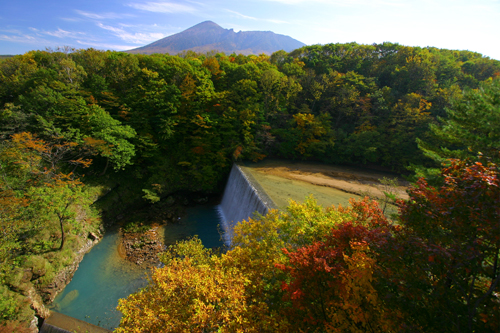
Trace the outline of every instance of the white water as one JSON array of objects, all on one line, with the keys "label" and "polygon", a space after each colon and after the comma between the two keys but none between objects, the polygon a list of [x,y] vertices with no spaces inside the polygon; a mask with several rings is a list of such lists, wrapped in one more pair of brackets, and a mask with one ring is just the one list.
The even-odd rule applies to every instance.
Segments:
[{"label": "white water", "polygon": [[267,214],[268,210],[275,207],[272,201],[259,186],[257,182],[253,180],[251,175],[245,174],[238,165],[234,164],[230,173],[224,192],[222,201],[219,206],[219,210],[222,221],[222,226],[224,230],[224,241],[226,245],[230,246],[232,239],[234,226],[238,223],[251,217],[257,212],[262,215]]}]

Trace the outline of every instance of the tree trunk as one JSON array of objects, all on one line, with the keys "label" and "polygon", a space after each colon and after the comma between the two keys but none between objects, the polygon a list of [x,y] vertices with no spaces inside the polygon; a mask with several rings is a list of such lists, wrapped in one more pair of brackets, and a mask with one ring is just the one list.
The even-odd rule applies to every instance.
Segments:
[{"label": "tree trunk", "polygon": [[57,214],[59,219],[61,231],[61,243],[59,249],[60,250],[62,250],[64,245],[65,239],[65,235],[63,225],[63,217],[59,214]]},{"label": "tree trunk", "polygon": [[107,170],[109,163],[109,158],[107,158],[105,167],[103,171],[100,175],[100,176],[104,176]]}]

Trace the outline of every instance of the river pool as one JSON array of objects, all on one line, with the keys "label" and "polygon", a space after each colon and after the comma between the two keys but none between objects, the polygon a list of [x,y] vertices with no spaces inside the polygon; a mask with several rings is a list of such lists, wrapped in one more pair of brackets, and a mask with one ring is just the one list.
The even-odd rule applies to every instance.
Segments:
[{"label": "river pool", "polygon": [[[107,231],[103,239],[86,254],[72,280],[56,298],[52,304],[52,310],[90,323],[108,329],[114,329],[119,325],[121,314],[116,308],[119,298],[125,298],[146,285],[146,275],[147,271],[143,268],[125,260],[118,253],[119,234],[116,229]],[[184,216],[177,224],[171,224],[161,227],[160,232],[164,234],[163,240],[166,245],[172,244],[177,241],[197,234],[206,247],[218,247],[223,245],[219,232],[218,226],[220,222],[217,206],[206,206],[188,207],[185,218]]]}]

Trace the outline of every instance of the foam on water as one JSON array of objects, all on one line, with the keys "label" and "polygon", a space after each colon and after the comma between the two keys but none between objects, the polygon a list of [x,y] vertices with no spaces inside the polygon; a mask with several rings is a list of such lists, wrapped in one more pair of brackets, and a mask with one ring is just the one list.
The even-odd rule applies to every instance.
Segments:
[{"label": "foam on water", "polygon": [[234,227],[237,223],[252,217],[256,212],[262,215],[267,214],[268,210],[275,207],[274,203],[261,188],[259,184],[255,181],[251,175],[244,173],[238,165],[234,164],[231,171],[226,185],[221,203],[218,207],[218,210],[222,220],[222,225],[224,232],[224,241],[226,245],[230,246],[233,234]]}]

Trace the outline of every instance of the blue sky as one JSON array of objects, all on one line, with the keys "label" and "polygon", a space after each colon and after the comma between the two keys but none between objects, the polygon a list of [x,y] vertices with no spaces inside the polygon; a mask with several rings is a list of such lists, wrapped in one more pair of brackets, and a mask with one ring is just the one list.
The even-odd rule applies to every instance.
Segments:
[{"label": "blue sky", "polygon": [[162,38],[182,31],[201,22],[210,20],[227,29],[232,28],[236,31],[268,31],[288,35],[309,45],[316,44],[355,42],[364,44],[379,43],[386,41],[412,46],[431,46],[443,48],[475,51],[500,61],[500,0],[286,0],[195,0],[127,0],[123,1],[115,0],[0,0],[0,54],[21,54],[34,49],[55,48],[59,46],[119,50],[126,50],[145,45]]}]

